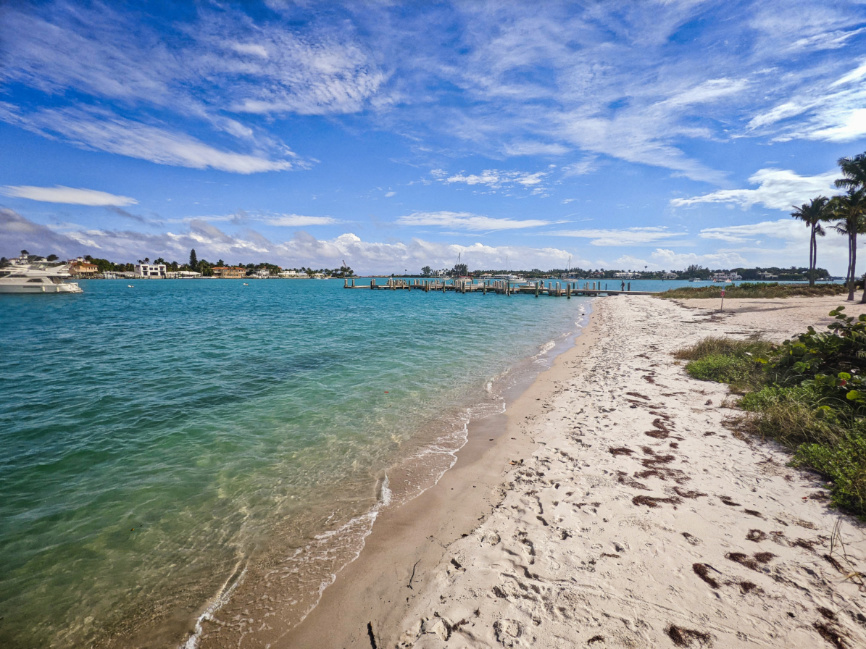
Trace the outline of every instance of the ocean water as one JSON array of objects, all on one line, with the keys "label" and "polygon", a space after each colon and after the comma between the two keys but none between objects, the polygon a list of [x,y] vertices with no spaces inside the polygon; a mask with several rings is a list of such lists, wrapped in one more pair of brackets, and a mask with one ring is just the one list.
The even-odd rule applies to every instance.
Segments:
[{"label": "ocean water", "polygon": [[453,463],[470,419],[504,411],[508,388],[546,366],[557,350],[569,345],[590,310],[588,300],[425,293],[418,291],[345,291],[340,281],[165,280],[133,281],[82,281],[83,295],[0,297],[0,647],[161,647],[256,646],[259,633],[277,634],[302,619],[341,566],[355,557],[378,512],[427,488]]}]

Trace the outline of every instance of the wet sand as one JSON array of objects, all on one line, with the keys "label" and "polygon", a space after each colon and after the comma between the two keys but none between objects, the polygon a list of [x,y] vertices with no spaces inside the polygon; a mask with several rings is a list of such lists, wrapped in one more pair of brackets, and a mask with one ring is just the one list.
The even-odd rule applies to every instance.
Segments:
[{"label": "wet sand", "polygon": [[[649,297],[626,296],[595,299],[589,328],[508,409],[506,415],[485,419],[473,428],[454,468],[420,498],[381,513],[360,557],[341,572],[318,606],[300,626],[271,645],[275,647],[637,647],[660,646],[777,647],[866,646],[866,593],[852,573],[866,571],[866,533],[857,522],[826,507],[826,491],[817,476],[787,467],[788,455],[775,445],[733,434],[722,421],[736,412],[725,407],[726,387],[690,379],[670,353],[709,335],[744,337],[760,332],[778,341],[829,319],[825,313],[842,302],[835,298],[798,298],[791,300],[728,300],[725,313],[715,313],[718,304],[676,303]],[[866,308],[848,304],[846,311],[855,316]]]}]

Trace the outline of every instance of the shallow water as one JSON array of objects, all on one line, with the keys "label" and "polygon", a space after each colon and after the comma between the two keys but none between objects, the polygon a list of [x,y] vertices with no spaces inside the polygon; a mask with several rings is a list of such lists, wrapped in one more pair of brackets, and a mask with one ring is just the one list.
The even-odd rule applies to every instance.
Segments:
[{"label": "shallow water", "polygon": [[464,439],[467,419],[503,410],[502,392],[519,373],[537,371],[552,355],[550,342],[567,340],[586,308],[586,300],[380,291],[344,291],[338,281],[165,280],[84,282],[82,296],[0,296],[0,444],[0,647],[179,646],[209,606],[202,625],[206,636],[256,634],[261,619],[225,615],[235,607],[254,607],[265,616],[300,619],[338,568],[356,555],[382,501],[411,497],[448,468]]}]

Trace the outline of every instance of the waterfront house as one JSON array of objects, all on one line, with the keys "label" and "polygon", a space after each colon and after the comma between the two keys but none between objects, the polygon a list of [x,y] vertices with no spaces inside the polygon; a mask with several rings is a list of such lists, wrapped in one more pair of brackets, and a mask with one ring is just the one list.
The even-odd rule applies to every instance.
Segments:
[{"label": "waterfront house", "polygon": [[69,262],[69,272],[71,276],[78,278],[84,278],[95,277],[99,271],[97,265],[80,258]]},{"label": "waterfront house", "polygon": [[213,268],[214,277],[221,278],[242,278],[246,277],[246,268],[242,267],[233,267],[219,266]]},{"label": "waterfront house", "polygon": [[166,278],[167,268],[165,264],[160,264],[140,263],[135,265],[134,270],[134,276],[137,278]]}]

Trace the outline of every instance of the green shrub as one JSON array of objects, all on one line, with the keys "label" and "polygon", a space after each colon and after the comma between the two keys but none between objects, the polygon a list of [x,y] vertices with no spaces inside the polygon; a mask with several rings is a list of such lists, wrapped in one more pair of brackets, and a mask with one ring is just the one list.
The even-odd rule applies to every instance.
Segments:
[{"label": "green shrub", "polygon": [[736,391],[742,391],[760,382],[763,369],[752,360],[747,358],[725,355],[711,355],[691,362],[685,367],[688,373],[699,380],[712,381],[729,384]]},{"label": "green shrub", "polygon": [[730,384],[735,391],[741,391],[763,385],[766,361],[762,361],[763,357],[772,353],[775,348],[771,343],[758,339],[741,340],[709,337],[690,347],[680,350],[674,354],[677,358],[690,360],[686,367],[687,372],[696,379]]},{"label": "green shrub", "polygon": [[711,355],[732,355],[758,358],[770,355],[774,352],[775,348],[773,344],[758,338],[751,338],[747,340],[739,340],[727,338],[708,337],[692,346],[679,350],[674,354],[676,358],[686,360],[698,360]]},{"label": "green shrub", "polygon": [[832,500],[835,505],[862,514],[866,511],[866,437],[861,426],[860,430],[850,431],[831,445],[815,443],[802,444],[796,451],[793,465],[813,468],[833,481],[832,492]]},{"label": "green shrub", "polygon": [[745,394],[737,404],[744,410],[755,412],[778,406],[782,407],[799,404],[815,409],[832,403],[822,391],[811,385],[781,386],[773,384],[766,385],[755,391]]},{"label": "green shrub", "polygon": [[676,357],[689,361],[685,370],[697,379],[728,383],[734,391],[748,391],[737,404],[749,414],[741,420],[742,427],[751,433],[778,441],[794,451],[793,465],[814,469],[832,480],[831,491],[834,505],[866,517],[866,370],[866,315],[855,319],[844,314],[844,308],[840,307],[830,313],[835,319],[826,332],[817,332],[811,327],[804,333],[776,347],[765,341],[755,339],[743,341],[721,338],[709,338],[676,353]]}]

